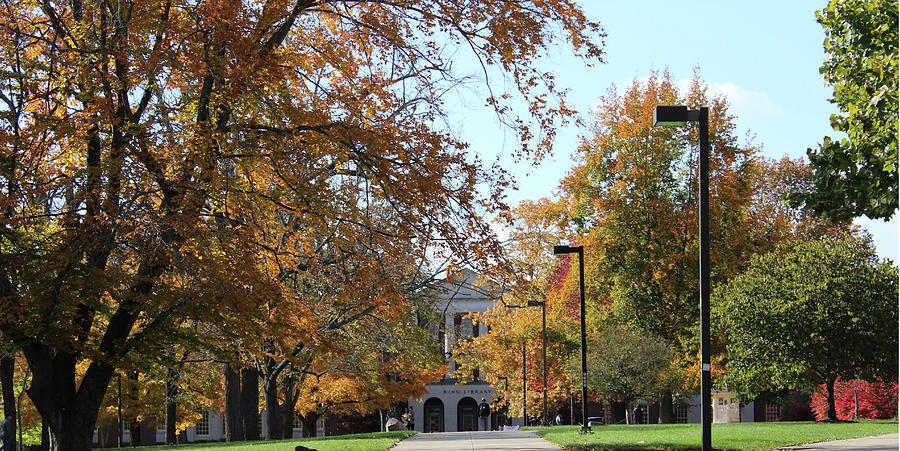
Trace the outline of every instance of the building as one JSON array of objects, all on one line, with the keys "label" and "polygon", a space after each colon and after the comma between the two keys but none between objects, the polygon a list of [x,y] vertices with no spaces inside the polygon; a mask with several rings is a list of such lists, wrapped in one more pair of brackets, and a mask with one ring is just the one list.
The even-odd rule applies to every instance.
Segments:
[{"label": "building", "polygon": [[[417,400],[410,399],[409,405],[413,410],[415,430],[422,432],[448,432],[478,430],[478,422],[476,409],[482,398],[492,404],[496,391],[486,382],[480,380],[476,369],[472,381],[461,385],[449,374],[442,379],[426,386],[427,393]],[[432,332],[441,344],[452,374],[458,368],[452,357],[455,340],[479,336],[488,332],[484,325],[473,325],[472,321],[464,317],[473,312],[485,312],[493,307],[493,302],[500,292],[489,287],[480,286],[477,273],[464,268],[459,276],[446,280],[439,289],[439,306],[442,310],[442,322]],[[489,428],[495,429],[496,415],[492,415]]]}]

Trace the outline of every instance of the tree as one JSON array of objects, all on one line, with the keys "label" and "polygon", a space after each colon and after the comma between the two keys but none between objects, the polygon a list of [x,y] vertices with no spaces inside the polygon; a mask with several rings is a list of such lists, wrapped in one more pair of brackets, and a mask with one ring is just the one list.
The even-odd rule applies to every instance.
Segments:
[{"label": "tree", "polygon": [[[617,326],[610,323],[600,329],[598,334],[591,336],[588,345],[588,387],[593,391],[611,401],[623,404],[629,418],[631,405],[639,399],[658,399],[665,391],[674,389],[677,382],[677,372],[672,366],[674,356],[671,347],[657,337],[633,330],[626,326]],[[572,360],[573,377],[580,373],[580,361]]]},{"label": "tree", "polygon": [[723,382],[751,395],[767,390],[809,387],[825,383],[827,391],[828,420],[836,420],[834,384],[838,378],[894,380],[897,373],[898,297],[897,268],[887,261],[878,261],[869,238],[841,234],[833,238],[810,242],[796,241],[784,244],[774,251],[754,258],[745,272],[713,291],[713,302],[716,327],[726,346],[727,374]]},{"label": "tree", "polygon": [[863,214],[871,218],[892,218],[898,207],[898,102],[898,66],[900,62],[898,42],[898,4],[890,0],[833,0],[816,16],[826,33],[824,47],[828,56],[820,70],[827,83],[835,87],[832,101],[842,112],[831,116],[831,127],[837,132],[847,133],[847,138],[837,139],[826,137],[818,149],[808,149],[810,164],[815,171],[813,188],[791,196],[794,205],[803,205],[824,216],[846,221]]},{"label": "tree", "polygon": [[[0,17],[0,102],[0,208],[0,307],[5,312],[0,331],[24,351],[35,377],[28,394],[47,423],[58,449],[86,449],[109,382],[121,362],[154,360],[187,322],[216,325],[220,333],[197,338],[212,351],[224,343],[242,346],[254,337],[271,336],[256,329],[267,311],[265,304],[283,299],[285,286],[276,276],[280,260],[302,268],[321,264],[313,236],[331,234],[328,224],[351,225],[332,246],[352,253],[355,238],[374,239],[385,253],[413,250],[423,257],[428,243],[441,243],[440,253],[497,262],[500,248],[483,215],[503,211],[502,192],[509,182],[503,172],[483,167],[442,124],[442,96],[467,79],[452,63],[460,48],[479,60],[490,95],[486,102],[520,137],[519,157],[538,159],[549,150],[555,126],[572,115],[551,76],[537,70],[536,60],[561,39],[581,57],[600,59],[602,30],[569,1],[435,3],[415,0],[400,2],[308,1],[242,2],[219,0],[208,2],[12,2],[4,4]],[[302,217],[300,233],[310,237],[298,251],[274,252],[267,230],[284,211]],[[371,221],[366,207],[373,199],[391,207],[398,219],[386,229]],[[318,322],[311,311],[296,310],[303,331],[316,331]],[[515,114],[510,105],[528,104],[527,114]],[[507,76],[509,84],[494,83],[492,76]]]},{"label": "tree", "polygon": [[[635,81],[621,95],[613,86],[594,113],[591,128],[578,147],[578,162],[561,184],[561,199],[576,234],[570,239],[585,245],[586,299],[603,306],[619,318],[668,342],[684,363],[694,360],[699,343],[693,339],[699,318],[697,195],[697,129],[652,127],[653,108],[661,104],[681,104],[710,107],[710,198],[711,280],[715,284],[736,273],[754,251],[784,233],[787,221],[770,225],[768,234],[757,233],[757,221],[768,220],[768,205],[755,202],[756,188],[762,186],[756,146],[738,141],[726,98],[708,96],[707,88],[696,73],[688,92],[679,94],[668,73],[650,75],[646,82]],[[664,422],[675,422],[671,407],[672,393],[664,394],[661,416]],[[570,271],[568,287],[579,274]]]},{"label": "tree", "polygon": [[[524,201],[503,216],[500,223],[509,237],[504,243],[504,264],[506,271],[500,274],[503,289],[501,299],[487,312],[469,314],[473,323],[486,325],[490,333],[473,338],[468,337],[457,342],[453,351],[453,358],[459,365],[455,374],[458,380],[468,381],[477,368],[482,379],[491,383],[498,392],[500,399],[515,412],[522,412],[522,385],[525,376],[527,410],[531,412],[541,411],[544,394],[541,334],[542,330],[541,307],[517,308],[508,306],[526,307],[531,300],[546,302],[547,326],[547,400],[549,405],[567,402],[573,379],[567,370],[567,363],[580,344],[578,332],[578,296],[570,292],[550,297],[554,282],[561,284],[569,267],[562,268],[555,266],[556,257],[549,252],[552,246],[563,241],[564,214],[560,204],[546,199]],[[526,371],[523,376],[523,346]]]}]

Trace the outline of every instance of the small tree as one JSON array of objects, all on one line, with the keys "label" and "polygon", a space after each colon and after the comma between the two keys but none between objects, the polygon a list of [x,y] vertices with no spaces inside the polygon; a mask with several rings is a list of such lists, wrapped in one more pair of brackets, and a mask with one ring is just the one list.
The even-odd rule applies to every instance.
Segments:
[{"label": "small tree", "polygon": [[[671,366],[674,357],[670,346],[661,339],[652,335],[641,333],[626,326],[608,325],[601,330],[598,336],[592,337],[588,347],[589,354],[587,364],[589,389],[611,400],[625,404],[627,417],[629,407],[635,402],[641,399],[657,399],[665,389],[671,390],[674,382],[674,372]],[[580,372],[580,360],[573,359],[573,372]]]},{"label": "small tree", "polygon": [[897,268],[887,261],[878,262],[870,238],[845,235],[814,242],[793,242],[779,247],[776,251],[754,258],[746,271],[715,291],[713,303],[719,329],[726,342],[727,373],[725,382],[753,395],[768,389],[805,388],[824,383],[827,391],[828,421],[836,421],[834,387],[837,378],[854,378],[891,380],[897,376],[898,299]]}]

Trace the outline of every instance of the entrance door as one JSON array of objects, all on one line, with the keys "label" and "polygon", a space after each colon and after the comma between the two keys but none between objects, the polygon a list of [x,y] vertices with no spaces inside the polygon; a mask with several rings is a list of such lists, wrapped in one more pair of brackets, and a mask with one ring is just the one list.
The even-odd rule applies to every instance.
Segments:
[{"label": "entrance door", "polygon": [[424,407],[425,424],[424,425],[424,432],[444,432],[444,407],[442,401],[437,398],[430,398],[425,402]]},{"label": "entrance door", "polygon": [[467,397],[459,400],[457,416],[458,420],[457,431],[477,431],[477,419],[476,415],[477,405],[476,401],[472,397]]}]

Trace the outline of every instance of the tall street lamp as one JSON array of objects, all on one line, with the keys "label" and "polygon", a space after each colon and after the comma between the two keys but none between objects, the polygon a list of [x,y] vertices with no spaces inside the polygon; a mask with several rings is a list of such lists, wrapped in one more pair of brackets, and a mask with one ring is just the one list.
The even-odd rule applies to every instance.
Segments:
[{"label": "tall street lamp", "polygon": [[710,308],[709,299],[710,291],[709,272],[710,268],[709,247],[709,167],[708,163],[709,151],[708,107],[701,107],[697,110],[688,110],[686,106],[668,106],[660,105],[655,108],[653,121],[655,126],[681,126],[690,121],[699,123],[699,188],[700,276],[701,382],[702,451],[711,451],[711,434],[712,414],[710,360],[709,352],[710,344]]},{"label": "tall street lamp", "polygon": [[528,306],[540,306],[542,309],[542,358],[543,384],[543,402],[542,425],[546,424],[548,420],[547,395],[547,352],[546,329],[546,301],[529,300],[527,303]]},{"label": "tall street lamp", "polygon": [[587,394],[586,347],[585,303],[584,284],[584,259],[583,246],[578,246],[556,245],[553,249],[554,255],[562,255],[576,253],[579,255],[579,273],[580,281],[579,285],[580,301],[581,343],[582,394],[582,423],[581,432],[591,432],[587,422],[586,408],[587,400]]}]

